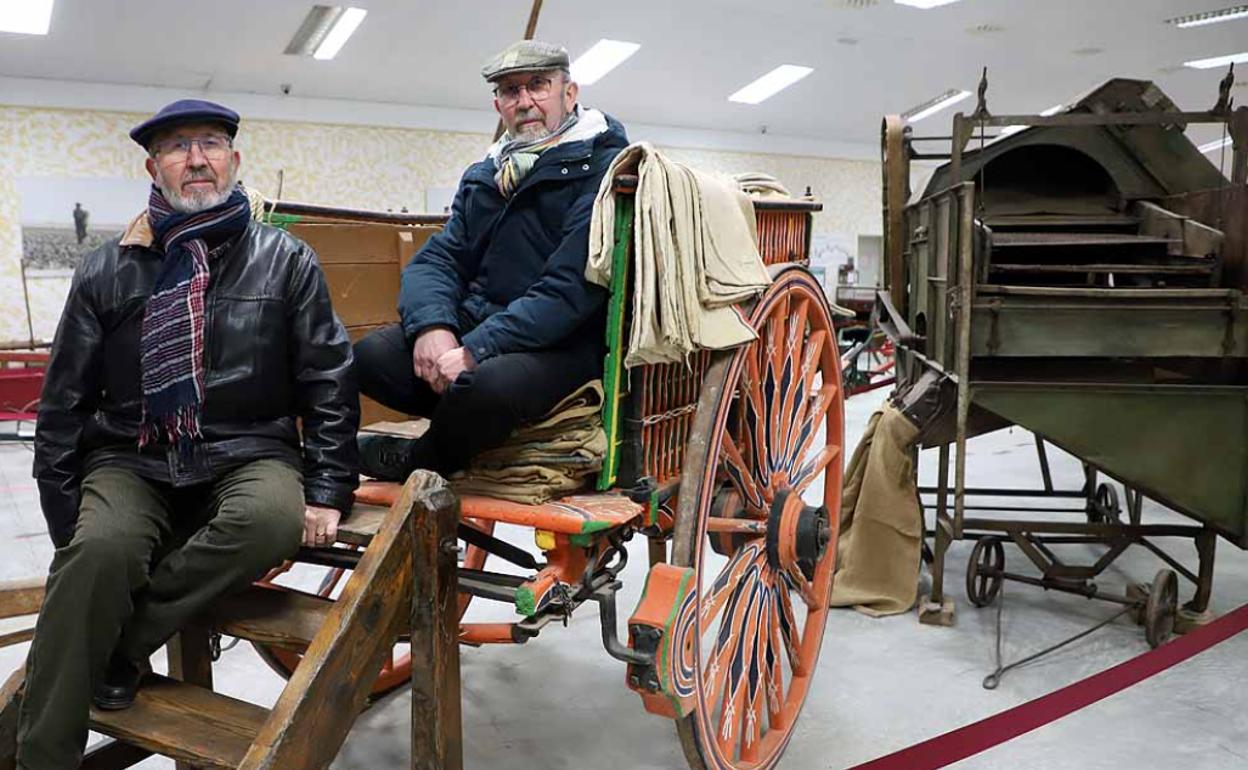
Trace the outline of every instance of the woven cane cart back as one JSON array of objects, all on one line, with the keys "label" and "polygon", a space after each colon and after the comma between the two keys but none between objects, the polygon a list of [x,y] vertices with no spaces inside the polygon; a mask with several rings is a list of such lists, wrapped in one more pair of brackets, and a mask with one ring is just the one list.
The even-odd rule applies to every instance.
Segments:
[{"label": "woven cane cart back", "polygon": [[[605,371],[604,423],[608,434],[608,453],[597,488],[634,488],[642,477],[652,479],[660,486],[679,480],[686,446],[691,435],[696,409],[710,355],[706,350],[694,355],[688,364],[643,365],[626,371],[622,365],[624,341],[628,338],[625,308],[630,307],[632,251],[632,216],[636,177],[618,177],[616,186],[617,204],[616,251],[613,261],[613,286],[607,333],[608,353]],[[812,215],[822,205],[808,200],[757,200],[755,206],[759,250],[767,266],[789,263],[809,264]]]}]

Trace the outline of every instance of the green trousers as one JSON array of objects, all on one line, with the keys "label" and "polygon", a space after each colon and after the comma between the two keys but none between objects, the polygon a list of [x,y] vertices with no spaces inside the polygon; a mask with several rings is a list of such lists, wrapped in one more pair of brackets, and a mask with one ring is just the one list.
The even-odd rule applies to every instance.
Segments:
[{"label": "green trousers", "polygon": [[113,651],[135,660],[145,660],[185,624],[222,595],[242,589],[296,552],[302,538],[304,501],[300,471],[277,460],[259,460],[243,466],[208,484],[178,489],[117,468],[100,468],[89,473],[82,482],[79,520],[71,543],[55,552],[48,577],[46,595],[27,662],[27,681],[19,718],[17,766],[21,770],[71,770],[80,764],[88,733],[88,711],[93,688],[103,675]]}]

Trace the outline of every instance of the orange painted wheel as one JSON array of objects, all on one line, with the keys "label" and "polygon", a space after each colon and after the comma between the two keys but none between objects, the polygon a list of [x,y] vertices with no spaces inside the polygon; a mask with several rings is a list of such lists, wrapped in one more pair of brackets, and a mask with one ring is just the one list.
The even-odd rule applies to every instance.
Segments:
[{"label": "orange painted wheel", "polygon": [[[397,643],[389,660],[384,664],[370,692],[369,700],[375,700],[405,685],[411,678],[411,663],[410,646],[406,643]],[[261,644],[253,643],[254,648],[267,665],[285,679],[289,679],[301,659],[301,654],[291,650]],[[340,568],[328,568],[315,593],[324,598],[333,598],[346,570]],[[483,570],[489,552],[475,546],[465,544],[464,557],[461,568]],[[271,571],[259,583],[287,590],[294,590],[275,582],[279,576],[287,572],[293,566],[289,563]],[[487,534],[493,534],[494,521],[465,518],[463,522],[478,529]],[[463,617],[472,598],[469,594],[459,594],[459,617]]]},{"label": "orange painted wheel", "polygon": [[[720,356],[708,370],[695,428],[707,441],[691,441],[685,458],[674,542],[673,564],[695,569],[697,595],[678,632],[677,686],[694,699],[694,710],[676,722],[686,757],[694,770],[774,767],[788,744],[811,682],[822,643],[835,558],[843,464],[843,408],[838,351],[830,312],[822,288],[805,269],[783,271],[754,307],[750,318],[760,338],[732,354]],[[765,526],[765,531],[751,536],[738,520],[745,517]],[[728,501],[738,501],[738,510],[724,511]],[[730,527],[732,537],[719,534]]]}]

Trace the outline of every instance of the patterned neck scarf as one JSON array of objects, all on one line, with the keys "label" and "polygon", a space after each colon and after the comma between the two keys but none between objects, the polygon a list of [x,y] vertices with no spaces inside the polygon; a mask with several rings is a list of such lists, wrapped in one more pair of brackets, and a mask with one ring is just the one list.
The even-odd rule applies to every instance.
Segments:
[{"label": "patterned neck scarf", "polygon": [[200,411],[204,396],[204,298],[209,279],[209,251],[244,232],[250,218],[250,205],[242,186],[236,187],[225,202],[206,210],[190,214],[175,211],[155,185],[149,199],[148,215],[155,241],[163,247],[163,263],[147,302],[141,329],[140,356],[143,395],[139,447],[158,442],[162,435],[172,444],[185,448],[191,441],[200,437]]},{"label": "patterned neck scarf", "polygon": [[496,160],[497,168],[495,180],[501,194],[506,198],[510,198],[520,183],[531,170],[543,152],[561,143],[568,132],[579,121],[579,109],[573,109],[554,132],[542,138],[533,140],[513,139],[508,135],[503,136],[503,143]]}]

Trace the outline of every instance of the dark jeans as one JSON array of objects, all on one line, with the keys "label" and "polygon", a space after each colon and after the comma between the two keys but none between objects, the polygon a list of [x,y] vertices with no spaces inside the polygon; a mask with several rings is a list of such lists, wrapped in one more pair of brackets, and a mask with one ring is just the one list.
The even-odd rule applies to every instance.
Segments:
[{"label": "dark jeans", "polygon": [[102,677],[112,652],[137,660],[146,659],[168,638],[221,595],[242,589],[296,552],[302,537],[304,505],[301,472],[283,462],[265,459],[243,465],[214,482],[182,488],[147,480],[128,470],[106,466],[89,472],[83,481],[79,518],[72,541],[54,555],[27,665],[27,682],[19,718],[17,767],[23,770],[70,770],[79,766],[88,732],[88,709],[94,684]]},{"label": "dark jeans", "polygon": [[413,374],[412,347],[406,343],[401,326],[389,325],[359,340],[354,347],[356,372],[361,392],[390,408],[409,414],[430,418],[430,428],[413,446],[414,466],[447,475],[466,467],[474,455],[502,444],[515,428],[542,416],[580,386],[602,376],[602,355],[597,345],[586,345],[565,349],[503,354],[486,360],[471,371],[463,372],[441,397]]}]

